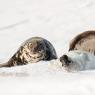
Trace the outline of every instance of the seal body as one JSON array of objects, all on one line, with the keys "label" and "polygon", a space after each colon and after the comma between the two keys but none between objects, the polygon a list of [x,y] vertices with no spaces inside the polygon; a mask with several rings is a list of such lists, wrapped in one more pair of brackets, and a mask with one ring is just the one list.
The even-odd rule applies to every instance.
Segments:
[{"label": "seal body", "polygon": [[70,44],[69,49],[69,51],[74,50],[81,50],[89,52],[95,55],[95,31],[86,31],[82,33],[81,33],[74,37]]},{"label": "seal body", "polygon": [[92,54],[88,52],[77,50],[73,51],[71,51],[67,53],[61,57],[60,58],[60,62],[61,62],[63,67],[68,71],[80,71],[84,70],[95,69],[95,56]]},{"label": "seal body", "polygon": [[15,54],[9,59],[9,61],[4,64],[0,64],[0,67],[9,67],[17,65],[24,65],[30,63],[34,63],[38,62],[42,60],[47,61],[54,59],[57,59],[57,55],[55,50],[52,44],[47,40],[43,38],[39,37],[33,37],[27,40],[23,43],[22,44]]}]

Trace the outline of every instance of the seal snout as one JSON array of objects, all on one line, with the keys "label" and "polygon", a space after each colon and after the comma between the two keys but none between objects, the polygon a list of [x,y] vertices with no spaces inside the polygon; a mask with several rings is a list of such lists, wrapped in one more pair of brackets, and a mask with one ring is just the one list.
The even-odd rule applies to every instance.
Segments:
[{"label": "seal snout", "polygon": [[70,61],[68,56],[66,55],[62,55],[64,56],[60,57],[60,62],[62,62],[62,66],[69,66],[69,63],[72,61]]}]

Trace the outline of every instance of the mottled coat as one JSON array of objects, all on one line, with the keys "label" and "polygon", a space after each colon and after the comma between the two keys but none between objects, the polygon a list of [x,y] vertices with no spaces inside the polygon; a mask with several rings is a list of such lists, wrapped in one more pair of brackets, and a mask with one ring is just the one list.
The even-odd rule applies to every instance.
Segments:
[{"label": "mottled coat", "polygon": [[24,42],[17,51],[9,60],[9,61],[4,64],[0,64],[0,67],[9,67],[19,65],[24,65],[30,63],[34,63],[38,62],[42,60],[46,61],[54,59],[57,59],[57,55],[55,49],[51,43],[45,39],[40,37],[33,37],[29,39]]}]

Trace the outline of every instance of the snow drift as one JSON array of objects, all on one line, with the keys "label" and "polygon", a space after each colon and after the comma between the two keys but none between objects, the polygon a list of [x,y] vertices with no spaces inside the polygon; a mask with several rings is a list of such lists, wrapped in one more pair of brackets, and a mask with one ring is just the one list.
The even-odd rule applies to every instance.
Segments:
[{"label": "snow drift", "polygon": [[[95,1],[93,0],[77,0],[79,1],[73,0],[21,0],[2,0],[4,1],[0,1],[0,62],[6,62],[16,51],[21,44],[23,42],[27,39],[34,36],[39,36],[45,38],[51,42],[54,46],[57,51],[58,57],[62,56],[64,53],[68,51],[69,43],[73,37],[75,37],[77,34],[87,30],[91,30],[95,29]],[[0,95],[53,95],[95,95],[95,87],[94,83],[95,79],[95,70],[82,71],[82,72],[69,73],[65,71],[60,68],[59,69],[55,67],[52,69],[47,65],[51,62],[40,62],[36,64],[31,64],[23,66],[8,68],[0,68]]]}]

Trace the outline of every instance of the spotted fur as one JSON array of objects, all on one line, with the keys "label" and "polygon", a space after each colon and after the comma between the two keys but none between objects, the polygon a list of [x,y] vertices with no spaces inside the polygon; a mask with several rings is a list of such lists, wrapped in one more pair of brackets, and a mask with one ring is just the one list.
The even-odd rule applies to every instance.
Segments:
[{"label": "spotted fur", "polygon": [[8,62],[4,64],[0,64],[0,67],[8,67],[20,65],[25,65],[29,63],[34,63],[38,62],[42,60],[47,61],[54,59],[57,59],[57,55],[55,50],[53,46],[50,42],[43,38],[39,37],[33,37],[25,41],[14,55],[10,58]]}]

